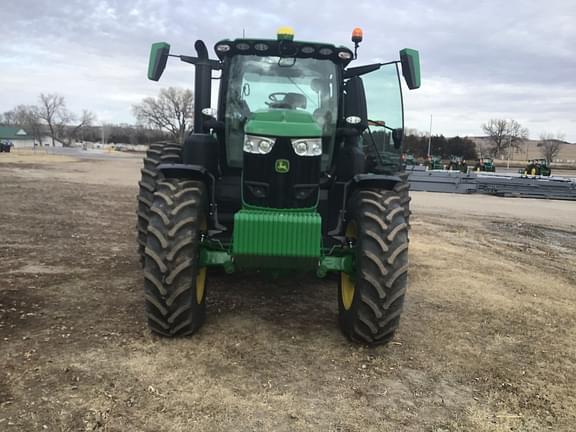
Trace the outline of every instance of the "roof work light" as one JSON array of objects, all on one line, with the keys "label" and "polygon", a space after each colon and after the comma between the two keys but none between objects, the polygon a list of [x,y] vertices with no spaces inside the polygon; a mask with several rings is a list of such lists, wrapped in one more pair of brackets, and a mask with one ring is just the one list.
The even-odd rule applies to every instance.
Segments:
[{"label": "roof work light", "polygon": [[287,40],[292,41],[294,38],[294,31],[291,27],[285,26],[284,27],[280,27],[277,32],[277,40]]}]

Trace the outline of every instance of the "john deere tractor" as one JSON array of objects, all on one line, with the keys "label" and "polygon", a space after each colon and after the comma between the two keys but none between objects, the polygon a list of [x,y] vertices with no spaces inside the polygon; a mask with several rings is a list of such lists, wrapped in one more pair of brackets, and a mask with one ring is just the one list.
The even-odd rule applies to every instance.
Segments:
[{"label": "john deere tractor", "polygon": [[495,166],[494,161],[492,158],[486,157],[481,157],[476,163],[474,169],[477,172],[495,172],[496,170]]},{"label": "john deere tractor", "polygon": [[449,160],[448,169],[448,170],[453,171],[459,171],[463,173],[467,173],[468,171],[468,167],[467,163],[463,158],[459,156],[451,155]]},{"label": "john deere tractor", "polygon": [[520,171],[523,176],[551,176],[551,169],[546,159],[535,159],[529,161],[525,169]]},{"label": "john deere tractor", "polygon": [[426,159],[426,166],[428,170],[440,170],[444,169],[444,166],[442,162],[442,158],[439,156],[431,155],[433,156],[428,156]]},{"label": "john deere tractor", "polygon": [[[320,278],[332,273],[338,274],[339,323],[345,335],[353,341],[370,345],[387,343],[397,329],[407,286],[409,205],[407,176],[402,171],[403,110],[399,64],[409,90],[420,87],[419,54],[413,49],[400,50],[400,60],[350,67],[363,36],[360,29],[353,32],[354,51],[344,46],[294,40],[292,29],[280,29],[276,39],[240,39],[219,41],[214,48],[216,59],[210,59],[206,45],[198,39],[195,44],[196,56],[172,55],[168,43],[154,43],[151,49],[148,78],[157,82],[170,56],[195,66],[195,100],[194,129],[182,145],[166,143],[152,145],[145,156],[138,200],[139,245],[144,271],[144,286],[148,324],[153,333],[168,337],[192,335],[205,320],[207,288],[214,267],[229,272],[255,272],[286,275],[296,272],[313,272]],[[219,80],[218,106],[210,106],[213,80]]]}]

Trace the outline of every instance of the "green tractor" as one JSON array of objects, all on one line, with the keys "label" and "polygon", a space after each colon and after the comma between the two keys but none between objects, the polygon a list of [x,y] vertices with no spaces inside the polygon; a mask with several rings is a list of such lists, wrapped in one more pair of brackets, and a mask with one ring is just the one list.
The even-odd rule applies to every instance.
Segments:
[{"label": "green tractor", "polygon": [[[172,55],[168,43],[152,44],[147,78],[158,81],[170,55],[195,66],[195,99],[194,130],[181,145],[166,143],[152,145],[144,158],[138,203],[139,248],[144,270],[144,286],[148,326],[154,334],[170,337],[192,335],[203,325],[206,312],[207,281],[214,276],[208,269],[219,268],[227,272],[265,272],[282,277],[297,272],[314,272],[319,278],[335,272],[338,276],[339,323],[344,334],[353,341],[373,345],[389,342],[398,326],[407,285],[409,209],[407,173],[402,172],[403,109],[399,65],[409,89],[420,87],[419,53],[411,49],[400,50],[400,60],[350,67],[362,37],[358,28],[353,34],[354,49],[324,43],[295,41],[291,29],[280,29],[276,39],[225,39],[215,44],[216,59],[210,59],[204,42],[195,41],[196,56]],[[219,71],[218,108],[211,107],[212,72]]]},{"label": "green tractor", "polygon": [[495,172],[496,170],[495,163],[494,165],[494,160],[491,158],[485,157],[481,157],[477,162],[474,168],[474,171],[479,172]]},{"label": "green tractor", "polygon": [[461,157],[452,155],[450,158],[448,168],[449,171],[459,171],[463,173],[467,173],[468,171],[468,166],[466,161]]},{"label": "green tractor", "polygon": [[551,176],[551,169],[547,160],[545,159],[536,159],[528,161],[527,166],[521,174],[525,176]]},{"label": "green tractor", "polygon": [[426,162],[426,166],[428,170],[440,170],[444,169],[444,164],[443,166],[442,158],[439,156],[432,155],[427,157]]},{"label": "green tractor", "polygon": [[405,167],[409,166],[413,167],[417,165],[417,163],[416,159],[414,155],[410,153],[403,153],[401,157],[403,162],[403,166]]}]

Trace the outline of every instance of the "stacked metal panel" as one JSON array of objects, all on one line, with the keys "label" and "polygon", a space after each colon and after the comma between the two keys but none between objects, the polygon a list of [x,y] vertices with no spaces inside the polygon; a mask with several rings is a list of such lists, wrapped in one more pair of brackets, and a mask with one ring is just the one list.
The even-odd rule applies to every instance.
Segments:
[{"label": "stacked metal panel", "polygon": [[411,186],[411,190],[422,191],[456,193],[480,193],[511,197],[521,197],[576,200],[576,180],[564,177],[545,177],[527,178],[516,175],[504,175],[488,173],[463,173],[455,171],[437,170],[428,171],[423,167],[409,167],[409,179]]},{"label": "stacked metal panel", "polygon": [[559,177],[544,177],[528,178],[517,176],[490,176],[479,174],[476,179],[477,189],[478,193],[487,193],[501,196],[558,199],[576,200],[576,183],[570,179]]},{"label": "stacked metal panel", "polygon": [[457,171],[435,170],[427,170],[423,167],[415,166],[410,170],[409,181],[411,186],[411,190],[436,192],[459,193],[472,193],[476,192],[475,177],[471,174],[465,174]]}]

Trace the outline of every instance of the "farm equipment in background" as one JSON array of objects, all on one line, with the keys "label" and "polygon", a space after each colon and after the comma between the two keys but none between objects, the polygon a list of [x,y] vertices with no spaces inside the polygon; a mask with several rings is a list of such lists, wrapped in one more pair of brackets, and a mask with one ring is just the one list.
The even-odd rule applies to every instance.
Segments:
[{"label": "farm equipment in background", "polygon": [[425,164],[428,170],[440,170],[444,169],[444,166],[441,157],[432,155],[433,156],[428,156],[426,159]]},{"label": "farm equipment in background", "polygon": [[474,171],[479,172],[494,172],[497,170],[496,169],[493,158],[484,157],[479,159],[475,165],[474,170]]},{"label": "farm equipment in background", "polygon": [[[314,271],[318,277],[338,273],[339,324],[344,334],[353,341],[373,345],[389,342],[398,326],[407,285],[408,253],[409,185],[400,160],[404,129],[399,64],[409,89],[420,88],[419,52],[411,49],[400,50],[400,60],[350,67],[363,34],[359,28],[353,31],[354,50],[325,43],[294,41],[292,29],[282,28],[275,39],[225,39],[215,44],[216,59],[210,59],[205,44],[199,40],[194,44],[198,56],[172,55],[168,43],[154,43],[151,52],[147,78],[158,81],[170,56],[196,66],[194,130],[181,145],[168,143],[151,145],[144,160],[138,203],[139,249],[144,270],[144,290],[149,328],[156,334],[168,337],[192,335],[205,322],[208,268],[222,268],[227,272],[264,271],[279,275]],[[220,87],[217,110],[211,106],[212,71],[219,71]]]},{"label": "farm equipment in background", "polygon": [[417,164],[417,162],[413,154],[403,153],[402,156],[402,161],[404,168],[408,166],[416,166]]},{"label": "farm equipment in background", "polygon": [[520,171],[523,176],[551,176],[551,169],[546,159],[535,159],[528,161],[527,167],[523,170]]},{"label": "farm equipment in background", "polygon": [[449,160],[448,170],[451,171],[461,171],[459,172],[467,173],[468,169],[468,166],[466,162],[462,157],[458,156],[450,156],[450,162]]}]

